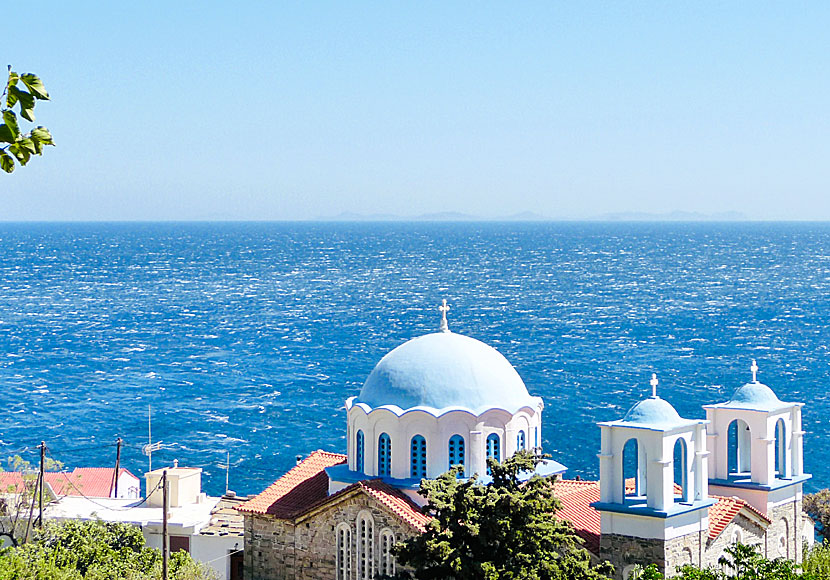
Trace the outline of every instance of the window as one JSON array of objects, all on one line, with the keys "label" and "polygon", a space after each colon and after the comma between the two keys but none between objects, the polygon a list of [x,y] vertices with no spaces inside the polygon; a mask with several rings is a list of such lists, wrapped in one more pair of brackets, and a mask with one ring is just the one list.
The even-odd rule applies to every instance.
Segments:
[{"label": "window", "polygon": [[526,449],[526,439],[524,430],[520,430],[517,435],[517,451]]},{"label": "window", "polygon": [[355,453],[356,460],[355,464],[356,471],[363,473],[364,471],[364,452],[365,442],[364,435],[362,430],[358,430],[356,437],[356,455]]},{"label": "window", "polygon": [[395,543],[394,533],[388,529],[384,529],[381,533],[380,550],[379,573],[383,576],[391,576],[395,574],[395,564],[394,557],[392,553],[392,548]]},{"label": "window", "polygon": [[787,460],[786,427],[783,419],[779,419],[776,423],[775,432],[775,475],[780,478],[787,478]]},{"label": "window", "polygon": [[383,432],[379,437],[378,444],[378,466],[377,471],[379,476],[384,476],[389,477],[391,474],[391,441],[389,435]]},{"label": "window", "polygon": [[411,463],[410,476],[414,478],[425,478],[427,469],[426,441],[424,437],[420,435],[415,435],[411,441]]},{"label": "window", "polygon": [[171,554],[177,551],[183,551],[189,553],[190,551],[190,536],[177,536],[171,535],[169,538],[169,548]]},{"label": "window", "polygon": [[538,427],[534,427],[534,448],[539,448],[539,446]]},{"label": "window", "polygon": [[[500,442],[499,435],[493,433],[488,436],[486,442],[486,447],[487,457],[497,461],[501,461]],[[491,475],[491,469],[488,465],[486,474]]]},{"label": "window", "polygon": [[645,466],[645,458],[641,461],[639,445],[636,438],[630,438],[624,445],[622,450],[621,465],[623,476],[622,481],[623,493],[623,497],[634,496],[641,496],[646,495],[646,490],[645,479],[646,475]]},{"label": "window", "polygon": [[[448,445],[449,469],[456,465],[465,466],[465,443],[464,438],[460,435],[456,434],[451,437]],[[464,475],[463,470],[459,477]]]},{"label": "window", "polygon": [[351,530],[348,524],[340,524],[336,531],[336,580],[351,580]]},{"label": "window", "polygon": [[374,523],[371,515],[366,512],[362,512],[358,515],[357,526],[357,576],[358,580],[372,580],[374,577],[374,539],[373,535],[374,527]]},{"label": "window", "polygon": [[674,445],[673,460],[674,484],[680,488],[680,501],[689,501],[689,488],[687,478],[688,471],[687,460],[687,448],[685,440],[680,436]]}]

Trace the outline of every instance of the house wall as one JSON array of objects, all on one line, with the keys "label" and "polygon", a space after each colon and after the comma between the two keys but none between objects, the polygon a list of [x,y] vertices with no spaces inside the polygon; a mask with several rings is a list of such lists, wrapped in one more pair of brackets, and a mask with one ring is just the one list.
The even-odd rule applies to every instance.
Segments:
[{"label": "house wall", "polygon": [[206,563],[215,571],[219,579],[227,580],[230,576],[230,553],[243,548],[243,538],[238,536],[195,535],[191,537],[190,554],[195,560]]},{"label": "house wall", "polygon": [[396,542],[418,533],[385,510],[378,508],[376,502],[365,494],[357,494],[295,524],[269,516],[245,515],[245,580],[336,580],[336,528],[342,523],[348,524],[351,530],[351,557],[352,577],[356,578],[357,560],[357,532],[356,525],[358,514],[368,512],[373,520],[373,550],[374,572],[378,571],[381,532],[385,529],[392,530]]}]

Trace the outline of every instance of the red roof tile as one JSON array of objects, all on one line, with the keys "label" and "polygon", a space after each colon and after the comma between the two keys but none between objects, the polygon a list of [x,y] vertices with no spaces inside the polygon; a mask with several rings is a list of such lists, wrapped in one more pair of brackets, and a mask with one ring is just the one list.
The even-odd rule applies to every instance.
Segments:
[{"label": "red roof tile", "polygon": [[593,481],[559,480],[554,483],[554,494],[559,500],[562,506],[555,516],[570,522],[578,536],[585,541],[584,547],[594,554],[598,554],[600,545],[600,526],[601,518],[600,513],[589,505],[600,500],[600,489],[599,482]]},{"label": "red roof tile", "polygon": [[380,480],[359,481],[359,484],[366,493],[381,503],[403,520],[414,528],[420,531],[425,531],[425,526],[432,518],[422,512],[420,508],[401,492],[385,483]]},{"label": "red roof tile", "polygon": [[[71,472],[45,472],[45,481],[50,486],[57,496],[82,496],[100,498],[111,497],[114,468],[76,468]],[[4,492],[14,485],[15,491],[22,481],[22,475],[18,472],[0,472],[0,491]],[[122,468],[119,473],[133,475],[127,470]],[[31,474],[32,478],[37,478],[37,474]]]},{"label": "red roof tile", "polygon": [[717,538],[734,518],[741,510],[746,510],[762,519],[768,523],[770,522],[769,518],[742,499],[735,497],[713,496],[712,498],[717,500],[717,503],[709,508],[709,535],[711,539]]},{"label": "red roof tile", "polygon": [[[76,468],[70,473],[64,473],[46,472],[45,477],[46,481],[53,489],[57,495],[94,497],[99,498],[107,498],[113,495],[113,468],[101,468],[91,467],[89,468]],[[135,478],[128,470],[121,468],[119,472],[122,477],[125,473]]]},{"label": "red roof tile", "polygon": [[326,498],[328,494],[328,478],[324,471],[325,468],[345,463],[347,459],[345,455],[326,452],[319,450],[314,452],[254,498],[240,505],[236,509],[243,512],[274,515],[283,519],[290,519],[300,514]]}]

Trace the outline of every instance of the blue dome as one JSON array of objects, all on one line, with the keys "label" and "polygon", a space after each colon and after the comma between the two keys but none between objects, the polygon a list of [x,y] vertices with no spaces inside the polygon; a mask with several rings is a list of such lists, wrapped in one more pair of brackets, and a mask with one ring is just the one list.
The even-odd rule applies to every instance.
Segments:
[{"label": "blue dome", "polygon": [[671,404],[659,397],[654,396],[647,399],[640,401],[631,408],[621,422],[641,424],[644,426],[662,426],[677,425],[689,422],[681,418],[677,412]]},{"label": "blue dome", "polygon": [[364,403],[374,408],[389,405],[405,409],[424,407],[439,410],[450,408],[462,408],[478,413],[490,408],[500,408],[512,413],[525,406],[536,407],[541,400],[530,396],[524,383],[512,365],[495,349],[473,338],[449,332],[439,332],[415,338],[396,348],[383,357],[367,378],[355,403]]},{"label": "blue dome", "polygon": [[761,410],[772,410],[780,408],[788,405],[778,398],[771,388],[766,385],[759,382],[752,382],[744,385],[736,390],[732,397],[728,402],[721,405],[727,407]]}]

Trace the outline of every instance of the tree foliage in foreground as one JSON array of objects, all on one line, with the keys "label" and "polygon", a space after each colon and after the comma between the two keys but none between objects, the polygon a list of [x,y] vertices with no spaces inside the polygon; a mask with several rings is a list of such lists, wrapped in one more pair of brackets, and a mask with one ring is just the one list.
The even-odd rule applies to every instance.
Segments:
[{"label": "tree foliage in foreground", "polygon": [[[9,543],[15,546],[26,541],[33,526],[36,512],[35,508],[38,497],[40,482],[38,471],[32,464],[19,455],[15,455],[7,458],[6,464],[10,471],[20,473],[20,481],[0,488],[0,544]],[[44,466],[45,471],[60,471],[63,467],[63,463],[47,457]],[[47,505],[50,501],[48,496],[44,496],[44,500]],[[0,465],[0,472],[5,471]]]},{"label": "tree foliage in foreground", "polygon": [[[805,552],[803,564],[800,566],[785,558],[768,559],[762,556],[754,547],[740,544],[727,547],[719,560],[719,566],[702,569],[691,566],[683,566],[672,579],[681,580],[830,580],[830,544],[825,543]],[[663,576],[653,564],[645,568],[637,567],[627,580],[663,580]]]},{"label": "tree foliage in foreground", "polygon": [[[49,523],[36,533],[32,541],[17,547],[0,550],[0,568],[3,580],[157,580],[161,578],[161,552],[146,546],[142,533],[137,527],[123,523],[96,521],[66,521]],[[170,580],[208,580],[216,577],[208,569],[192,560],[186,552],[176,552],[170,557]]]},{"label": "tree foliage in foreground", "polygon": [[[25,132],[21,127],[18,115],[32,124],[35,120],[34,109],[37,100],[49,100],[49,96],[43,83],[37,75],[31,73],[17,74],[9,65],[7,82],[0,98],[0,114],[2,122],[0,126],[0,168],[8,174],[15,170],[15,161],[23,167],[28,163],[32,155],[42,155],[44,146],[55,145],[48,129],[39,125]],[[17,106],[18,112],[14,111]]]},{"label": "tree foliage in foreground", "polygon": [[[419,493],[427,499],[426,511],[435,518],[427,525],[427,531],[396,545],[395,552],[399,564],[412,568],[418,580],[446,579],[453,580],[604,580],[613,570],[609,563],[592,568],[589,555],[570,523],[554,517],[561,505],[554,496],[552,481],[535,475],[526,482],[519,482],[520,472],[534,471],[541,458],[527,451],[521,451],[502,463],[488,460],[493,479],[492,483],[485,485],[472,478],[468,480],[459,479],[461,471],[458,466],[434,480],[423,480]],[[409,577],[409,572],[400,572],[399,578]]]},{"label": "tree foliage in foreground", "polygon": [[815,522],[817,531],[822,536],[825,541],[830,540],[830,489],[825,489],[812,494],[805,494],[803,498],[803,509],[811,518]]}]

